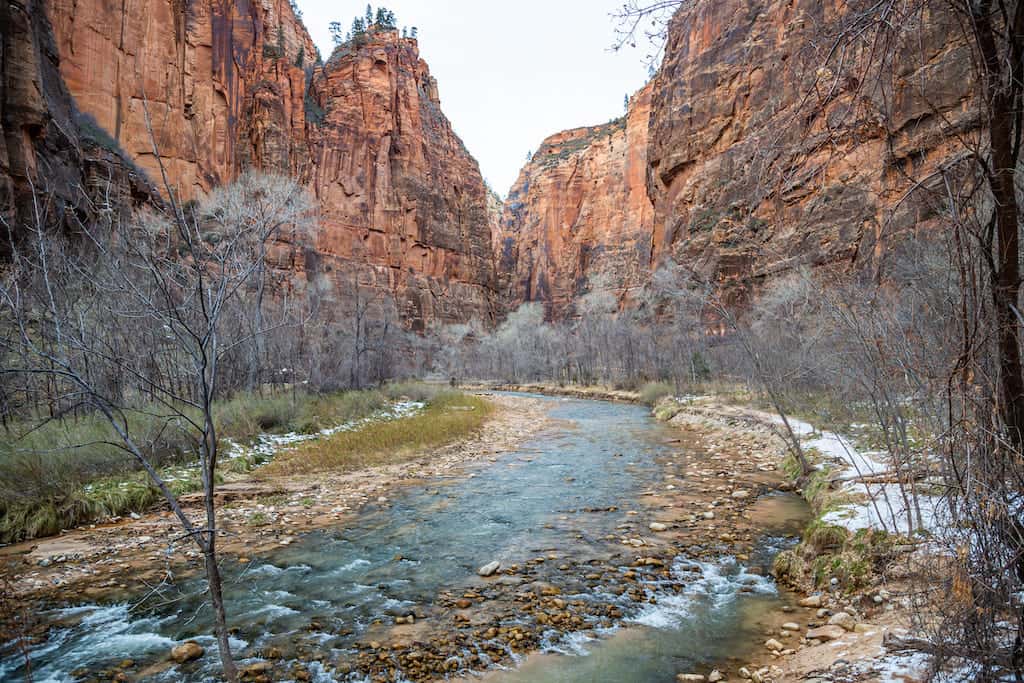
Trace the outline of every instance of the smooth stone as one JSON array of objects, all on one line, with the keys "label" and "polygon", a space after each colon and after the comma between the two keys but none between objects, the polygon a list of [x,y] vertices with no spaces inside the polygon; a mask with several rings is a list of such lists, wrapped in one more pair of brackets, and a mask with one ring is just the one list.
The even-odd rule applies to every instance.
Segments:
[{"label": "smooth stone", "polygon": [[649,529],[654,532],[663,532],[668,530],[668,526],[665,524],[657,522],[653,522],[649,525]]},{"label": "smooth stone", "polygon": [[782,651],[785,647],[782,643],[777,640],[773,638],[768,640],[764,643],[765,647],[773,651]]},{"label": "smooth stone", "polygon": [[478,569],[478,575],[484,577],[488,577],[494,575],[499,569],[501,565],[499,561],[494,561],[484,565]]},{"label": "smooth stone", "polygon": [[818,640],[824,642],[840,639],[847,632],[842,627],[834,625],[828,625],[817,628],[808,630],[806,637],[809,640]]},{"label": "smooth stone", "polygon": [[798,604],[803,607],[812,608],[820,608],[822,605],[822,595],[812,595],[807,597],[800,600]]},{"label": "smooth stone", "polygon": [[847,631],[854,631],[857,623],[855,619],[849,614],[845,612],[838,612],[831,617],[828,621],[828,625],[835,625],[840,627]]},{"label": "smooth stone", "polygon": [[202,657],[205,651],[203,647],[194,641],[187,641],[181,645],[174,647],[171,651],[171,658],[178,663],[182,663]]}]

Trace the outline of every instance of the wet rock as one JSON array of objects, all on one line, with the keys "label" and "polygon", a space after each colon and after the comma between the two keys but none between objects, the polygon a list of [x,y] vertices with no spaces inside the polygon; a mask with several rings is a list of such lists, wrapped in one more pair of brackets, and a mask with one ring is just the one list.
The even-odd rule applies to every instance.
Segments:
[{"label": "wet rock", "polygon": [[764,644],[767,649],[774,651],[780,651],[786,648],[782,643],[777,640],[773,638],[766,641]]},{"label": "wet rock", "polygon": [[785,622],[781,627],[783,630],[796,632],[800,630],[800,626],[794,622]]},{"label": "wet rock", "polygon": [[188,641],[173,648],[170,653],[171,659],[180,664],[197,659],[203,655],[205,651],[203,647],[194,641]]},{"label": "wet rock", "polygon": [[748,490],[742,489],[738,489],[733,491],[731,495],[732,499],[741,500],[749,498],[751,496],[751,492]]},{"label": "wet rock", "polygon": [[806,637],[809,640],[816,640],[824,642],[840,639],[846,632],[842,627],[834,625],[827,625],[817,628],[808,630]]},{"label": "wet rock", "polygon": [[649,525],[649,529],[654,532],[663,532],[668,530],[668,526],[665,524],[657,522],[653,522]]},{"label": "wet rock", "polygon": [[678,674],[675,679],[681,683],[702,683],[706,680],[705,676],[698,674]]},{"label": "wet rock", "polygon": [[721,672],[716,669],[711,672],[708,676],[707,679],[709,683],[718,683],[724,680],[725,676]]},{"label": "wet rock", "polygon": [[499,570],[501,565],[499,561],[494,561],[480,567],[477,572],[479,576],[485,577],[489,577],[495,574]]}]

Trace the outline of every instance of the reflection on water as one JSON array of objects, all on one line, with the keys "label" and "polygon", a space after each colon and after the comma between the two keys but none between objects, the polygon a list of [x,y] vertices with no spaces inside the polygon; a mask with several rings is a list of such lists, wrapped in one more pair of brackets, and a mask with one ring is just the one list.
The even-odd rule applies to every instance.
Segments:
[{"label": "reflection on water", "polygon": [[[394,492],[387,505],[369,505],[347,527],[315,532],[227,574],[226,592],[238,655],[251,659],[274,649],[304,662],[342,660],[377,621],[429,609],[440,592],[476,584],[475,568],[496,558],[506,565],[551,552],[583,562],[610,554],[609,543],[622,516],[578,512],[637,504],[637,494],[659,481],[665,460],[686,461],[667,444],[670,434],[640,407],[582,400],[547,399],[556,427],[494,462],[475,465],[477,475]],[[590,656],[530,659],[511,679],[538,681],[669,681],[695,663],[728,656],[731,644],[744,637],[749,613],[770,608],[777,600],[772,584],[728,559],[694,569],[693,562],[677,561],[674,587],[646,586],[655,603],[637,607],[620,594],[566,596],[620,603],[632,627],[610,635],[599,630],[544,640],[547,651]],[[70,625],[54,629],[48,643],[33,653],[35,681],[74,681],[69,672],[82,668],[98,669],[128,658],[143,662],[163,659],[174,643],[192,638],[209,647],[202,663],[187,673],[168,667],[154,677],[169,680],[203,680],[217,669],[201,581],[191,580],[131,613],[126,605],[82,606],[48,615]],[[0,680],[22,676],[21,661],[7,647],[0,665]],[[347,680],[328,666],[313,662],[309,669],[318,680]],[[564,579],[568,592],[587,589],[572,577]]]}]

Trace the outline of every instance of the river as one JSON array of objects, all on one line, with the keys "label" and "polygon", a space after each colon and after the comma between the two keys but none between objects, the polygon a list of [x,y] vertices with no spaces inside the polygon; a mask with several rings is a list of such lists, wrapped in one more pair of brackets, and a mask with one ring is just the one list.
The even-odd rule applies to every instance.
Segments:
[{"label": "river", "polygon": [[[235,651],[242,667],[266,658],[275,661],[273,680],[343,681],[425,679],[429,675],[483,674],[501,681],[589,681],[670,683],[677,673],[698,670],[740,654],[755,636],[758,618],[781,607],[781,596],[763,570],[800,524],[800,503],[786,502],[791,514],[766,526],[749,559],[668,557],[665,567],[633,567],[637,551],[622,545],[623,535],[637,535],[651,512],[648,492],[663,485],[666,469],[684,472],[691,454],[681,451],[673,430],[653,420],[645,408],[627,404],[545,397],[552,424],[517,450],[473,465],[455,476],[398,488],[385,501],[370,504],[342,527],[314,532],[246,563],[228,563],[226,593]],[[217,660],[200,578],[189,578],[146,597],[143,590],[132,600],[56,608],[41,616],[54,623],[48,641],[31,652],[34,681],[64,681],[106,676],[130,659],[130,679],[203,681],[215,678]],[[190,638],[205,646],[205,656],[179,667],[166,660],[171,647]],[[8,642],[0,659],[0,681],[24,677],[23,661]],[[514,571],[489,580],[476,576],[477,568],[495,559]],[[545,610],[563,623],[536,616]],[[394,626],[411,614],[416,623]]]}]

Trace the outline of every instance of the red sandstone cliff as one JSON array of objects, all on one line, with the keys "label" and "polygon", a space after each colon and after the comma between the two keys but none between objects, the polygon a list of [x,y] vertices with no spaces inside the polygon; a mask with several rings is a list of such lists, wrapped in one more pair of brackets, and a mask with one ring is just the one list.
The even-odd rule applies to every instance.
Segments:
[{"label": "red sandstone cliff", "polygon": [[[93,0],[48,0],[29,44],[4,33],[5,54],[14,50],[35,70],[23,79],[17,70],[4,81],[19,84],[2,92],[5,155],[0,161],[0,200],[30,176],[52,176],[50,169],[37,173],[22,148],[42,148],[48,160],[64,160],[75,185],[83,162],[74,143],[61,142],[59,119],[44,112],[47,106],[67,113],[63,118],[81,122],[115,155],[121,153],[158,184],[163,176],[153,148],[155,140],[169,183],[183,199],[198,197],[250,167],[289,174],[307,185],[320,202],[320,228],[310,244],[293,244],[275,250],[275,266],[294,271],[299,288],[315,282],[319,294],[343,306],[352,301],[352,287],[394,296],[403,322],[418,330],[430,323],[494,318],[496,291],[488,194],[478,167],[441,111],[437,85],[419,56],[417,42],[380,29],[338,49],[325,65],[315,64],[316,48],[288,0],[190,0],[168,3],[139,0],[114,5]],[[38,96],[44,86],[54,92],[49,104]],[[54,147],[55,141],[70,149],[74,158]]]},{"label": "red sandstone cliff", "polygon": [[727,299],[740,304],[754,287],[802,265],[877,269],[879,257],[897,241],[927,230],[937,216],[925,190],[941,181],[935,170],[964,153],[964,141],[978,135],[978,117],[970,102],[971,58],[948,17],[930,12],[884,68],[866,69],[866,51],[823,56],[854,2],[806,0],[699,0],[682,4],[670,25],[664,61],[655,79],[633,100],[626,128],[619,124],[566,131],[547,139],[509,194],[498,251],[500,275],[514,304],[534,300],[546,301],[553,316],[562,315],[587,281],[606,282],[620,294],[643,283],[664,259],[672,259],[721,284]]},{"label": "red sandstone cliff", "polygon": [[883,69],[865,69],[865,53],[835,54],[826,62],[823,53],[852,3],[814,0],[709,0],[683,4],[671,24],[664,62],[654,82],[649,144],[649,189],[656,206],[653,242],[655,260],[667,255],[721,281],[739,299],[746,288],[799,265],[849,264],[874,270],[876,258],[895,241],[927,228],[936,215],[924,192],[907,193],[921,179],[926,189],[941,181],[932,171],[963,153],[963,139],[977,135],[978,118],[970,103],[971,57],[949,17],[928,12],[906,43],[896,47],[894,62]]},{"label": "red sandstone cliff", "polygon": [[498,241],[499,267],[509,297],[513,302],[540,301],[547,303],[549,316],[560,317],[570,311],[574,298],[590,287],[610,288],[621,298],[646,281],[650,267],[653,209],[646,187],[648,123],[652,93],[649,85],[632,97],[627,116],[607,124],[564,131],[546,139],[520,174],[507,199]]},{"label": "red sandstone cliff", "polygon": [[366,45],[340,47],[314,78],[315,96],[324,113],[322,121],[312,128],[311,185],[321,204],[321,229],[315,246],[318,257],[358,264],[362,283],[396,292],[404,318],[420,329],[426,322],[463,322],[474,317],[489,321],[494,313],[495,278],[489,210],[489,195],[478,167],[440,109],[437,84],[419,55],[416,40],[401,38],[395,30],[376,33]]}]

